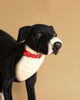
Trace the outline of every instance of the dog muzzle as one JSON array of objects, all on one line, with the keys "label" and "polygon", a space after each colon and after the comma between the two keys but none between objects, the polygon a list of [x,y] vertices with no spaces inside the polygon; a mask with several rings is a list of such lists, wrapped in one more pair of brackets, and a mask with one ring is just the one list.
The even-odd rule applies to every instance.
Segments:
[{"label": "dog muzzle", "polygon": [[48,54],[50,54],[54,53],[56,55],[59,51],[62,45],[62,42],[59,38],[55,37],[54,37],[49,41],[48,46]]}]

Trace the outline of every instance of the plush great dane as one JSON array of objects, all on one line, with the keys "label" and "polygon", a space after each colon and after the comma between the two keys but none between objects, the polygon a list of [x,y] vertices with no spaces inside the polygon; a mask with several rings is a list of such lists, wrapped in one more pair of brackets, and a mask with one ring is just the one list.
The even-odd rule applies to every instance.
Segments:
[{"label": "plush great dane", "polygon": [[3,93],[4,95],[5,100],[12,100],[12,87],[13,81],[18,82],[25,81],[27,89],[28,96],[28,100],[36,100],[35,93],[34,84],[35,86],[36,80],[36,75],[39,68],[43,62],[45,55],[54,54],[56,55],[61,47],[62,43],[60,39],[56,37],[58,36],[57,35],[53,27],[51,26],[41,24],[38,24],[30,26],[25,26],[21,28],[20,28],[18,37],[17,41],[7,33],[1,30],[0,31],[0,100],[4,99],[3,98]]}]

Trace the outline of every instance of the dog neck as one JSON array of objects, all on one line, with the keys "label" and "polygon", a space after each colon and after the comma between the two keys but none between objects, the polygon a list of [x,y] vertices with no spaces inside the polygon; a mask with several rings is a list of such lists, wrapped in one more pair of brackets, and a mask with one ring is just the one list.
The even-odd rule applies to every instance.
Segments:
[{"label": "dog neck", "polygon": [[25,50],[31,53],[32,54],[36,55],[40,55],[42,53],[37,52],[29,47],[28,45],[25,45]]},{"label": "dog neck", "polygon": [[[29,78],[33,75],[35,74],[33,73],[36,73],[42,64],[44,60],[45,56],[46,55],[42,55],[39,59],[35,59],[32,57],[25,56],[23,55],[16,65],[16,70],[15,74],[16,72],[16,77],[18,81],[23,81]],[[25,48],[26,50],[33,54],[37,54],[35,55],[39,54],[41,54],[33,50],[28,46],[26,44]]]}]

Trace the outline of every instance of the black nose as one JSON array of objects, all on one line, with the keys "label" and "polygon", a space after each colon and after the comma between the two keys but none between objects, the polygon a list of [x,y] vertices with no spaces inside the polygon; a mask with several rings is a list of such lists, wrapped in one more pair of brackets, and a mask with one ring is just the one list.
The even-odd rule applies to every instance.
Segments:
[{"label": "black nose", "polygon": [[57,51],[58,50],[60,49],[62,44],[60,42],[56,42],[55,44],[54,42],[54,47]]}]

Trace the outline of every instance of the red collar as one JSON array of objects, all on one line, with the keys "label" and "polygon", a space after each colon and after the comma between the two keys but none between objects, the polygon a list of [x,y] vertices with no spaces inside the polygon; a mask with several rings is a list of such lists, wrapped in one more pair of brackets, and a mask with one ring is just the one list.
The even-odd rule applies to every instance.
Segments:
[{"label": "red collar", "polygon": [[35,58],[41,58],[42,56],[42,54],[37,54],[39,55],[32,54],[29,52],[24,48],[23,56],[24,55],[28,57]]}]

